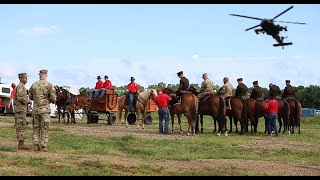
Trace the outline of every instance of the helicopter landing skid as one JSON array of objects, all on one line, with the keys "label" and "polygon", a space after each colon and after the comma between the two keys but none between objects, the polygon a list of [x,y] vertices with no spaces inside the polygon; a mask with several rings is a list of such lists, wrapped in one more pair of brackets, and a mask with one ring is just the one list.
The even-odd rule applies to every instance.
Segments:
[{"label": "helicopter landing skid", "polygon": [[276,47],[279,46],[286,46],[294,44],[290,42],[289,43],[275,44],[272,45]]}]

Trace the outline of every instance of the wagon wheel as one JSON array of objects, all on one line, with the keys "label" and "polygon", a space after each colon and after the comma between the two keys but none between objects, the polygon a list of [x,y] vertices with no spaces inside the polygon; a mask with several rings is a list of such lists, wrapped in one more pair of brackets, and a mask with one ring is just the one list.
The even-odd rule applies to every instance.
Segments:
[{"label": "wagon wheel", "polygon": [[150,112],[146,115],[144,123],[147,125],[151,125],[152,123],[152,117]]},{"label": "wagon wheel", "polygon": [[109,114],[108,118],[107,122],[108,120],[108,125],[110,125],[114,124],[114,123],[116,120],[116,116],[113,114]]},{"label": "wagon wheel", "polygon": [[131,113],[127,116],[127,120],[129,124],[134,124],[136,121],[136,114],[132,113]]}]

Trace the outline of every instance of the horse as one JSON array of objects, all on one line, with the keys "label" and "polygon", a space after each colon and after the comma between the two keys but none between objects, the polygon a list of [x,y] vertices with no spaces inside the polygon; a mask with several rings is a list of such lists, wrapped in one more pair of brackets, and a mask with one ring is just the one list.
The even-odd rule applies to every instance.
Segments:
[{"label": "horse", "polygon": [[[65,120],[65,115],[66,109],[66,105],[70,103],[69,101],[68,103],[68,97],[70,97],[70,93],[69,92],[64,90],[63,88],[56,85],[55,87],[54,85],[56,92],[57,98],[56,103],[55,103],[57,107],[58,115],[59,118],[58,123],[60,123],[61,108],[63,112],[62,114],[63,120],[64,118]],[[68,116],[68,124],[69,122],[69,114],[67,114]],[[65,123],[65,121],[64,119],[64,123]]]},{"label": "horse", "polygon": [[[91,98],[87,95],[86,94],[74,95],[65,89],[61,87],[57,87],[56,85],[57,99],[57,107],[59,115],[59,123],[60,121],[60,111],[62,107],[63,109],[63,119],[66,109],[70,114],[71,118],[71,122],[76,123],[75,118],[75,111],[81,109],[83,109],[88,116],[88,111],[91,104]],[[67,123],[69,123],[69,114]]]},{"label": "horse", "polygon": [[[201,131],[199,132],[203,133],[203,115],[210,115],[213,119],[214,121],[218,121],[219,128],[218,133],[219,136],[221,132],[225,132],[226,137],[227,135],[227,131],[225,131],[225,125],[226,121],[225,114],[225,102],[222,97],[218,96],[213,93],[211,93],[206,95],[205,96],[203,101],[199,100],[198,110],[198,114],[200,117]],[[198,96],[199,92],[197,92],[195,88],[191,87],[189,90],[195,95]],[[200,131],[199,130],[199,120],[197,120],[196,127],[196,132]]]},{"label": "horse", "polygon": [[[169,108],[170,114],[172,121],[172,133],[174,133],[174,114],[178,114],[178,121],[180,129],[180,134],[182,134],[183,133],[181,125],[181,115],[184,114],[188,120],[188,135],[190,135],[190,127],[191,129],[191,135],[195,135],[196,124],[197,120],[198,100],[197,96],[191,93],[182,93],[181,98],[181,103],[177,104],[170,105]],[[164,93],[170,95],[174,94],[174,90],[167,88],[163,88],[162,91]]]},{"label": "horse", "polygon": [[[280,133],[282,128],[282,124],[284,125],[283,134],[287,131],[289,132],[289,118],[290,108],[288,102],[277,98],[278,104],[278,116],[279,128],[278,132]],[[249,103],[248,106],[248,111],[252,112],[250,113],[254,112],[254,119],[253,123],[251,123],[254,127],[254,133],[258,132],[257,131],[258,121],[260,117],[265,117],[266,113],[265,108],[267,100],[262,101],[258,102],[257,101],[253,104],[254,103]],[[251,127],[251,133],[252,131],[252,126]],[[266,128],[266,123],[265,126]]]},{"label": "horse", "polygon": [[[154,89],[147,89],[146,91],[139,93],[138,97],[137,98],[136,105],[134,109],[136,110],[137,118],[137,128],[139,128],[139,118],[141,112],[142,118],[142,129],[146,128],[145,127],[144,124],[146,113],[146,109],[147,103],[149,99],[154,99],[157,95],[157,91]],[[128,111],[130,110],[130,106],[128,105],[126,105],[126,101],[127,95],[123,95],[119,97],[118,98],[118,112],[116,120],[117,124],[118,122],[120,127],[121,125],[121,117],[123,109],[125,109],[125,116],[124,114],[125,122],[125,126],[128,127],[128,120],[127,122]]]},{"label": "horse", "polygon": [[286,101],[288,102],[290,109],[290,116],[289,114],[290,125],[289,130],[290,128],[290,132],[294,134],[294,127],[297,126],[298,126],[298,131],[299,135],[301,132],[301,128],[300,123],[301,123],[302,107],[301,103],[297,100],[292,98],[288,98]]}]

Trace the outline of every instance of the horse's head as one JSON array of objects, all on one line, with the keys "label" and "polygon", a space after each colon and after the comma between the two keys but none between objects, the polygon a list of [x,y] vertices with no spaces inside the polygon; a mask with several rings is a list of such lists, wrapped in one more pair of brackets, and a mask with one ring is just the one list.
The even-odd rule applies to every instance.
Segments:
[{"label": "horse's head", "polygon": [[67,101],[67,92],[63,87],[55,86],[57,98],[57,102],[63,102]]},{"label": "horse's head", "polygon": [[163,88],[162,91],[164,94],[168,94],[169,95],[175,93],[172,89],[168,88]]},{"label": "horse's head", "polygon": [[150,95],[150,97],[153,101],[155,98],[158,94],[156,89],[149,89],[151,90]]}]

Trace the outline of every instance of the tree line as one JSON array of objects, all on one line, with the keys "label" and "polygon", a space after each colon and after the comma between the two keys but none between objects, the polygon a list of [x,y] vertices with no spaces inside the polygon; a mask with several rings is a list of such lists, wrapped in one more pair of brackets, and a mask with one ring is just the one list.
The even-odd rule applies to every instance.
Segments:
[{"label": "tree line", "polygon": [[[307,87],[301,86],[295,87],[296,91],[296,97],[301,103],[304,108],[313,108],[320,109],[320,86],[315,85],[311,85]],[[148,88],[150,88],[159,89],[165,87],[169,88],[175,91],[179,88],[179,84],[167,84],[163,82],[161,82],[157,84],[148,85],[147,89]],[[127,85],[123,85],[125,86],[113,86],[113,90],[114,89],[116,94],[119,96],[127,92]],[[83,93],[87,94],[95,89],[87,87],[83,87],[79,89],[80,93]],[[267,88],[261,87],[263,91],[264,97],[265,98],[269,97],[268,96],[269,89]],[[200,90],[200,85],[198,84],[191,84],[189,85],[195,87],[199,92]],[[214,89],[214,90],[218,91],[220,90],[220,86],[215,84]],[[141,86],[140,87],[140,92],[144,91],[145,87]],[[253,87],[250,87],[248,91],[250,94],[252,91]],[[233,91],[233,95],[235,92],[236,86],[235,86]]]}]

